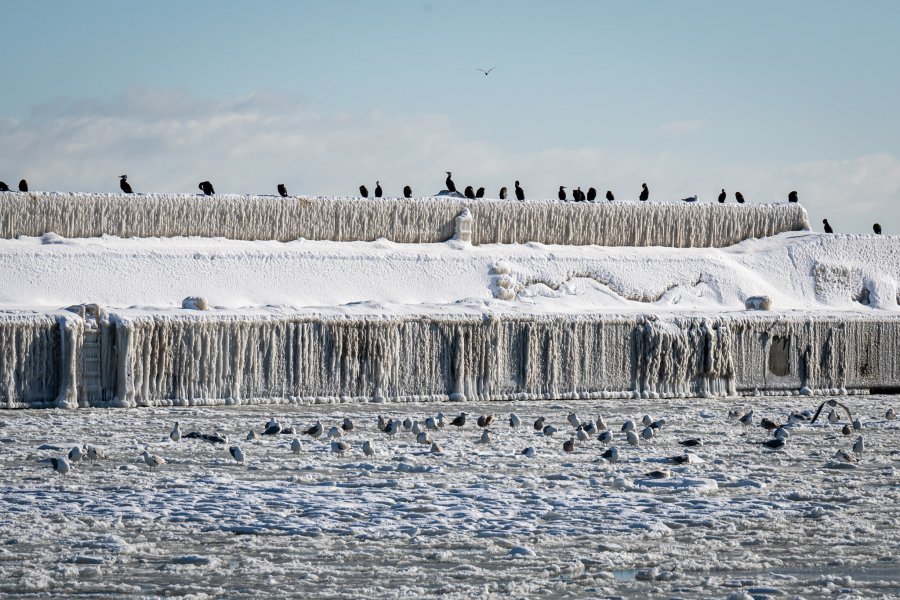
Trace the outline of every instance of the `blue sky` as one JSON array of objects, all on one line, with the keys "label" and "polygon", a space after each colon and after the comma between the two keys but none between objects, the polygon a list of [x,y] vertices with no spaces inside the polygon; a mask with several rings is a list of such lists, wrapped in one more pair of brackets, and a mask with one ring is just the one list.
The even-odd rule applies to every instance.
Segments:
[{"label": "blue sky", "polygon": [[[694,194],[711,201],[721,188],[740,190],[752,202],[778,201],[796,188],[816,225],[826,215],[839,231],[867,232],[876,219],[892,234],[900,231],[900,47],[900,1],[683,2],[377,1],[14,2],[2,1],[5,29],[0,41],[6,87],[0,98],[0,178],[10,184],[27,176],[35,189],[116,191],[118,174],[127,173],[138,191],[194,191],[199,180],[211,179],[219,192],[270,193],[283,181],[293,193],[350,195],[361,182],[373,187],[377,178],[390,194],[410,183],[418,194],[435,193],[441,186],[444,170],[454,170],[456,183],[483,185],[491,192],[520,178],[530,196],[553,197],[559,185],[613,189],[620,199],[634,199],[646,180],[655,199],[670,200]],[[498,67],[486,78],[475,67]]]}]

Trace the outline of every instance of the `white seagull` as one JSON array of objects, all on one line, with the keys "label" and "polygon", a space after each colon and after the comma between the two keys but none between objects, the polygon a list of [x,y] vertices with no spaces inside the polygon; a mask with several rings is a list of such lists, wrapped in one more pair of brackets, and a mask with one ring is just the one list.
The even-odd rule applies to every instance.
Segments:
[{"label": "white seagull", "polygon": [[229,448],[229,452],[236,462],[243,464],[244,462],[244,454],[239,446],[232,446]]},{"label": "white seagull", "polygon": [[422,431],[417,434],[417,443],[425,445],[434,443],[429,435],[426,431]]},{"label": "white seagull", "polygon": [[146,448],[142,454],[143,460],[148,466],[151,471],[155,469],[166,462],[163,458],[155,454],[151,454]]},{"label": "white seagull", "polygon": [[68,454],[68,459],[73,463],[78,462],[84,459],[86,452],[86,447],[84,446],[81,447],[75,446],[70,451]]},{"label": "white seagull", "polygon": [[70,465],[65,457],[60,457],[58,458],[54,457],[50,459],[53,470],[62,475],[65,475],[70,469]]},{"label": "white seagull", "polygon": [[363,442],[362,447],[363,451],[366,456],[374,456],[375,452],[371,442],[367,440]]},{"label": "white seagull", "polygon": [[299,454],[301,450],[301,443],[299,439],[298,438],[294,438],[291,443],[290,445],[291,451],[295,454]]},{"label": "white seagull", "polygon": [[624,422],[624,423],[621,430],[622,432],[626,432],[633,431],[635,427],[635,424],[633,420],[629,419]]},{"label": "white seagull", "polygon": [[853,452],[856,454],[862,454],[864,450],[864,444],[863,437],[859,436],[855,442],[853,446]]},{"label": "white seagull", "polygon": [[346,442],[336,439],[332,439],[331,444],[331,451],[342,455],[345,452],[350,449],[350,445]]},{"label": "white seagull", "polygon": [[327,439],[331,439],[338,438],[342,437],[343,433],[342,429],[336,426],[332,426],[329,430],[327,435]]},{"label": "white seagull", "polygon": [[355,425],[353,421],[348,417],[344,417],[343,421],[341,426],[344,431],[349,432],[355,430]]},{"label": "white seagull", "polygon": [[425,421],[425,426],[427,430],[436,431],[438,430],[437,420],[433,417],[428,417]]},{"label": "white seagull", "polygon": [[569,423],[572,427],[577,429],[581,424],[580,420],[574,412],[569,412],[567,419]]},{"label": "white seagull", "polygon": [[535,456],[536,452],[534,447],[529,447],[522,451],[523,456],[524,455],[530,458]]},{"label": "white seagull", "polygon": [[174,426],[169,435],[170,439],[174,442],[178,442],[182,436],[179,426],[179,422],[176,421]]},{"label": "white seagull", "polygon": [[484,429],[480,439],[476,441],[476,443],[485,444],[490,444],[492,441],[490,436],[490,432],[488,429]]},{"label": "white seagull", "polygon": [[519,426],[521,422],[519,417],[514,413],[511,413],[509,419],[509,425],[514,428]]},{"label": "white seagull", "polygon": [[89,462],[93,465],[97,461],[105,457],[101,450],[92,445],[87,445],[86,450],[86,457]]},{"label": "white seagull", "polygon": [[637,435],[632,431],[627,431],[626,434],[627,442],[632,446],[639,446],[639,439]]}]

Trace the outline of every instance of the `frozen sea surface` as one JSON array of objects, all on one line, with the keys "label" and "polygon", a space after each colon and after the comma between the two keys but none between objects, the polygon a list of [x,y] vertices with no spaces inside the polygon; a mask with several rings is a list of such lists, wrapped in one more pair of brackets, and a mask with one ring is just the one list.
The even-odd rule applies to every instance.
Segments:
[{"label": "frozen sea surface", "polygon": [[[900,444],[900,421],[884,419],[888,408],[900,409],[896,396],[843,398],[861,424],[866,448],[856,463],[835,461],[836,450],[850,450],[858,434],[842,435],[844,423],[824,419],[791,427],[785,448],[773,452],[758,444],[770,437],[759,425],[762,416],[784,421],[791,412],[817,408],[822,399],[806,397],[741,398],[718,401],[585,401],[470,404],[338,405],[3,412],[0,421],[0,595],[45,596],[345,597],[670,597],[897,597],[900,593]],[[273,415],[284,425],[305,429],[320,420],[327,430],[349,415],[357,428],[342,438],[352,446],[345,456],[332,453],[328,442],[300,434],[300,453],[290,451],[291,434],[245,441],[249,429],[261,431]],[[376,428],[377,415],[423,420],[440,412],[448,415],[445,428],[431,434],[445,452],[434,456],[403,428],[392,440]],[[593,436],[568,454],[561,449],[573,430],[566,418],[572,410],[583,420],[603,415],[621,455],[614,465],[599,457],[606,447]],[[101,448],[107,457],[95,465],[79,462],[67,476],[53,473],[48,460],[86,442]],[[246,465],[236,464],[225,447],[190,438],[173,443],[167,437],[176,420],[183,431],[221,432],[245,451]],[[639,422],[644,414],[666,421],[655,437],[634,449],[619,430],[626,418]],[[496,414],[491,444],[478,444],[477,415]],[[667,458],[685,453],[679,440],[702,438],[688,465],[667,464]],[[145,446],[168,462],[152,473],[138,455]],[[550,437],[537,433],[531,425],[540,414],[560,430]],[[743,425],[728,412],[754,410],[753,425]],[[471,415],[462,430],[448,423],[462,409]],[[378,454],[366,458],[361,449],[363,440],[372,440]],[[510,411],[520,415],[523,424],[514,430],[507,425]],[[647,473],[669,469],[669,478],[653,479]],[[520,454],[529,445],[537,450],[533,459]]]}]

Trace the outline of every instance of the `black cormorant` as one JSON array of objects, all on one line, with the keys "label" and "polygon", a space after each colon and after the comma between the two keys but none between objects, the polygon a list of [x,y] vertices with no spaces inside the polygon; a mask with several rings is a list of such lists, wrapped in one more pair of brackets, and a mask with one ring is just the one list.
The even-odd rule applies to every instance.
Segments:
[{"label": "black cormorant", "polygon": [[797,191],[791,191],[788,196],[788,201],[791,203],[797,203],[798,201],[798,195]]},{"label": "black cormorant", "polygon": [[278,184],[277,186],[277,190],[280,196],[283,197],[287,197],[288,195],[286,188],[284,184]]},{"label": "black cormorant", "polygon": [[737,192],[736,191],[735,196],[737,203],[742,204],[746,201],[745,200],[741,192]]},{"label": "black cormorant", "polygon": [[9,191],[10,191],[8,185],[4,182],[0,181],[0,192]]},{"label": "black cormorant", "polygon": [[611,190],[607,190],[605,197],[608,201],[614,201],[615,199],[613,192]]},{"label": "black cormorant", "polygon": [[457,192],[455,184],[452,180],[451,177],[452,173],[448,171],[447,173],[447,177],[445,182],[446,188],[448,191],[453,192]]},{"label": "black cormorant", "polygon": [[879,234],[879,236],[882,232],[882,229],[879,223],[874,223],[873,226],[873,230],[875,234]]},{"label": "black cormorant", "polygon": [[647,201],[649,198],[649,191],[648,187],[646,183],[642,183],[642,190],[639,197],[640,201]]},{"label": "black cormorant", "polygon": [[584,201],[584,194],[580,189],[580,187],[577,187],[573,192],[573,199],[576,201]]},{"label": "black cormorant", "polygon": [[25,179],[21,179],[18,185],[18,188],[20,192],[28,192],[28,184],[26,180]]},{"label": "black cormorant", "polygon": [[411,198],[412,192],[411,188],[409,185],[405,185],[403,189],[404,198]]},{"label": "black cormorant", "polygon": [[566,197],[565,186],[561,186],[559,187],[558,196],[559,200],[566,200]]},{"label": "black cormorant", "polygon": [[502,187],[500,190],[499,194],[499,198],[501,199],[505,199],[507,198],[507,194],[508,192],[506,187]]},{"label": "black cormorant", "polygon": [[594,187],[590,187],[587,193],[586,198],[588,201],[593,201],[596,199],[597,193],[596,189]]},{"label": "black cormorant", "polygon": [[376,181],[376,187],[374,191],[374,194],[376,198],[378,198],[382,197],[383,192],[379,181]]},{"label": "black cormorant", "polygon": [[208,181],[202,181],[198,186],[201,191],[206,195],[214,195],[214,189],[212,184]]},{"label": "black cormorant", "polygon": [[825,233],[829,234],[833,233],[833,230],[829,223],[827,219],[823,219],[824,229]]},{"label": "black cormorant", "polygon": [[718,202],[721,203],[725,203],[726,201],[727,196],[724,187],[718,197]]},{"label": "black cormorant", "polygon": [[365,185],[360,185],[359,188],[360,195],[364,198],[368,198],[368,191]]},{"label": "black cormorant", "polygon": [[132,187],[127,182],[127,175],[120,175],[120,188],[124,194],[129,194],[133,193]]},{"label": "black cormorant", "polygon": [[471,199],[475,199],[475,194],[472,186],[466,186],[464,193],[465,197]]},{"label": "black cormorant", "polygon": [[476,192],[476,198],[483,198],[485,193],[485,188],[480,186]]},{"label": "black cormorant", "polygon": [[520,187],[520,185],[519,181],[515,181],[515,193],[518,200],[524,200],[525,196],[524,189]]}]

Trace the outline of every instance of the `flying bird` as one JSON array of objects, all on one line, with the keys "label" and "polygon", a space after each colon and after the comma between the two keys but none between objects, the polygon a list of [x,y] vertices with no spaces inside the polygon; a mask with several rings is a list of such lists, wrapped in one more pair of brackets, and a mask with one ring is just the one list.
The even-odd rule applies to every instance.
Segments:
[{"label": "flying bird", "polygon": [[132,187],[127,181],[127,175],[119,175],[120,181],[120,188],[124,194],[129,194],[133,193]]},{"label": "flying bird", "polygon": [[207,196],[215,194],[213,186],[209,181],[202,181],[198,186],[201,191]]},{"label": "flying bird", "polygon": [[21,179],[18,185],[18,188],[20,192],[28,192],[28,184],[26,180],[25,179]]},{"label": "flying bird", "polygon": [[495,69],[497,67],[492,67],[486,70],[479,68],[477,68],[475,69],[481,72],[486,76],[490,74],[489,73]]},{"label": "flying bird", "polygon": [[280,196],[283,197],[287,197],[288,195],[285,185],[283,183],[279,183],[277,186],[277,190]]}]

